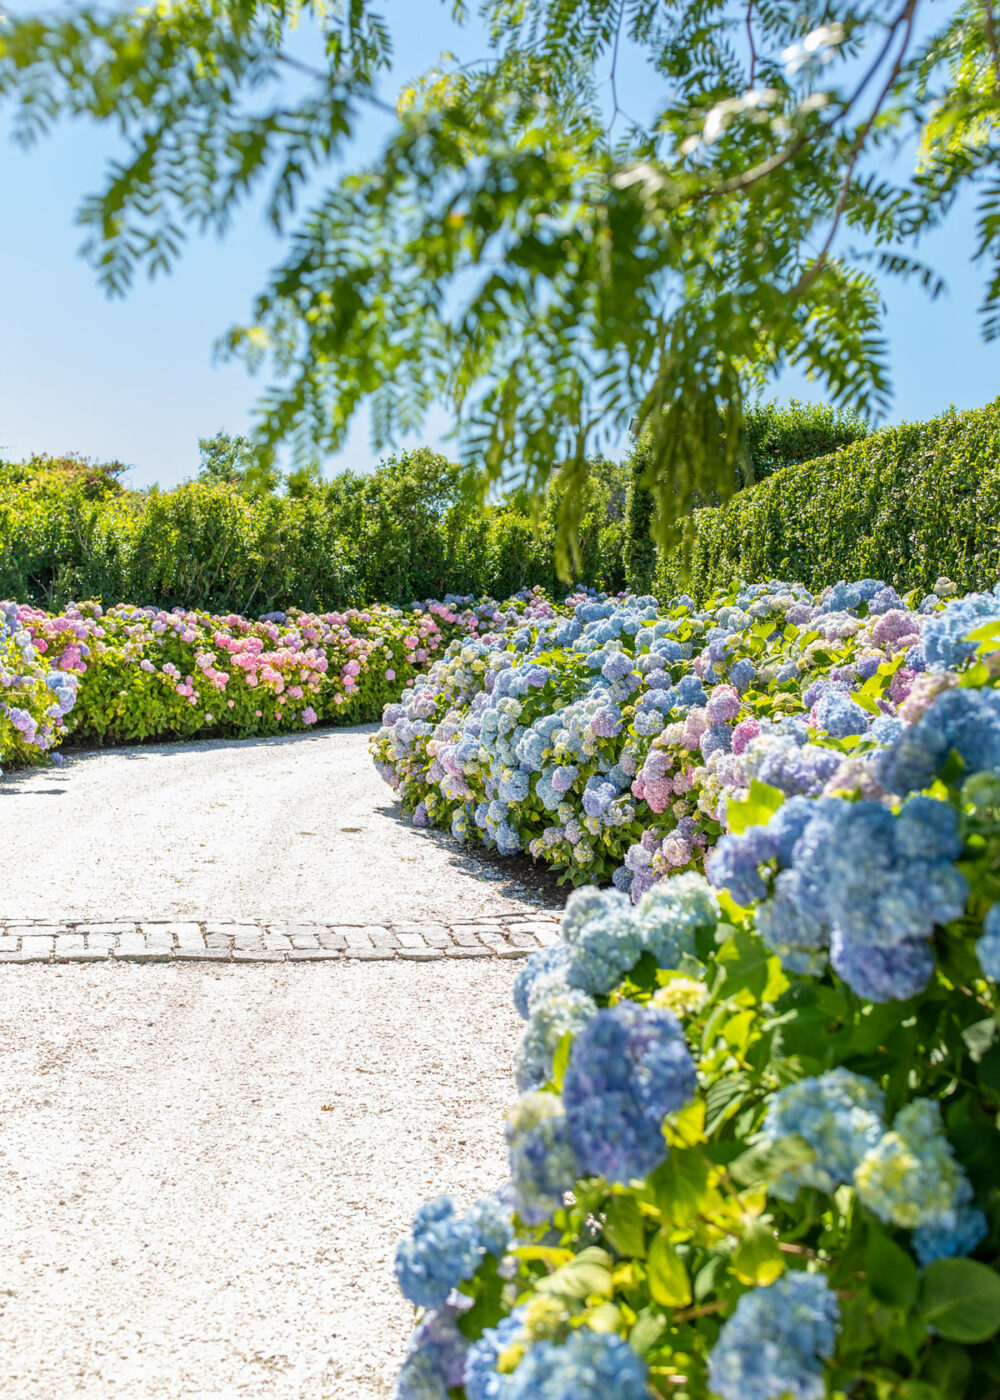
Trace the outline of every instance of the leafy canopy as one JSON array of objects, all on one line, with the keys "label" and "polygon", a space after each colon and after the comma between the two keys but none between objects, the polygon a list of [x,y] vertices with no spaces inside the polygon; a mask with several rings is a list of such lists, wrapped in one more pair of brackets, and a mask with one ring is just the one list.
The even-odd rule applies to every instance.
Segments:
[{"label": "leafy canopy", "polygon": [[[386,106],[378,92],[391,61],[391,33],[370,0],[165,0],[133,10],[89,4],[51,15],[9,19],[0,33],[0,84],[22,141],[39,138],[61,114],[98,118],[121,132],[127,153],[81,210],[87,250],[108,290],[123,293],[139,270],[154,274],[172,267],[189,233],[225,229],[247,198],[260,198],[287,246],[244,323],[228,331],[225,350],[272,374],[261,400],[260,443],[291,440],[301,462],[338,448],[359,404],[370,400],[377,447],[419,427],[431,402],[442,401],[457,414],[463,452],[487,484],[502,480],[536,490],[554,472],[564,480],[562,538],[571,542],[588,458],[634,418],[651,443],[646,484],[655,494],[662,533],[697,500],[730,493],[748,459],[744,401],[791,364],[806,370],[839,408],[877,413],[890,395],[877,273],[919,278],[933,294],[942,283],[913,253],[918,236],[944,219],[963,185],[975,183],[980,203],[979,252],[986,268],[985,334],[1000,334],[1000,172],[997,143],[1000,65],[993,0],[480,0],[479,17],[490,38],[485,58],[465,64],[445,59]],[[626,51],[650,65],[660,94],[652,116],[629,112],[618,69]],[[382,152],[368,167],[351,164],[351,140],[376,107],[392,116]],[[291,38],[299,25],[312,37],[308,62]]]}]

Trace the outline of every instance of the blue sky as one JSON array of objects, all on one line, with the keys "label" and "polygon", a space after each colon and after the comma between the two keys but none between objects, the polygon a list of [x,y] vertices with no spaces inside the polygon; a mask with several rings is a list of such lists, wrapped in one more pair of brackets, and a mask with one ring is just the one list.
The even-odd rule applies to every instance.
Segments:
[{"label": "blue sky", "polygon": [[[32,452],[77,452],[96,459],[119,459],[134,464],[131,483],[172,485],[197,469],[197,439],[223,429],[246,431],[260,384],[238,366],[213,363],[212,343],[232,322],[242,319],[279,247],[256,211],[248,210],[224,240],[193,241],[171,277],[138,282],[126,301],[110,301],[99,289],[92,271],[77,253],[81,236],[72,219],[80,198],[96,187],[115,142],[105,130],[68,124],[26,154],[4,139],[0,143],[0,179],[5,206],[0,228],[0,267],[5,268],[0,357],[0,456],[17,459]],[[972,209],[964,206],[921,251],[946,277],[950,292],[933,304],[915,287],[887,286],[888,325],[895,396],[889,420],[928,417],[950,406],[975,407],[1000,394],[1000,346],[981,342],[976,315],[983,275],[971,262],[974,234]],[[395,29],[397,62],[385,91],[426,67],[446,48],[474,54],[476,38],[456,31],[441,0],[389,0],[383,6]],[[359,418],[344,451],[325,468],[366,470],[375,464],[366,421]],[[627,74],[631,104],[651,106],[656,91],[647,75],[637,69]],[[450,420],[437,411],[419,440],[443,446]],[[372,155],[384,127],[375,119],[355,150],[361,159]],[[818,396],[799,376],[788,376],[779,387],[780,395]]]}]

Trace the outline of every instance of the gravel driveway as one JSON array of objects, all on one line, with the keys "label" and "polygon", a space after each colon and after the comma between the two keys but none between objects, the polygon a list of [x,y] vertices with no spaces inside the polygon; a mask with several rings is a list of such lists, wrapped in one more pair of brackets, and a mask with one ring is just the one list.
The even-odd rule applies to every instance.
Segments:
[{"label": "gravel driveway", "polygon": [[4,967],[0,1005],[0,1396],[7,1400],[265,1397],[269,1400],[387,1400],[413,1317],[391,1278],[392,1247],[421,1201],[446,1189],[469,1203],[503,1178],[502,1110],[514,1097],[510,1065],[517,1032],[509,994],[516,961],[269,966],[137,965]]},{"label": "gravel driveway", "polygon": [[524,912],[564,902],[526,861],[485,861],[440,832],[419,831],[398,816],[391,789],[380,779],[367,752],[372,726],[266,739],[153,745],[70,755],[65,765],[0,780],[0,832],[17,839],[16,886],[0,887],[0,918],[80,921],[193,919],[374,924],[420,920],[441,921]]},{"label": "gravel driveway", "polygon": [[[514,1097],[511,1065],[518,1032],[509,992],[518,961],[449,959],[433,962],[4,964],[0,973],[0,1399],[178,1400],[182,1397],[265,1397],[269,1400],[387,1400],[413,1320],[392,1279],[392,1248],[420,1202],[444,1190],[466,1204],[503,1180],[502,1110]],[[0,888],[0,918],[41,920],[176,919],[385,923],[524,915],[562,903],[526,863],[497,862],[400,821],[367,756],[368,728],[255,741],[154,746],[73,756],[65,766],[0,782],[0,834],[16,841],[15,884]]]}]

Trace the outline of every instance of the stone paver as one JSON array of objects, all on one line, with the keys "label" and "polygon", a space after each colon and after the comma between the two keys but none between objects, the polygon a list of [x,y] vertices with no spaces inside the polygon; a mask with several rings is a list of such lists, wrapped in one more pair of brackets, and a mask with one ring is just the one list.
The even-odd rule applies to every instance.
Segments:
[{"label": "stone paver", "polygon": [[0,964],[37,961],[65,963],[105,961],[308,962],[340,959],[426,961],[444,958],[515,958],[528,956],[536,948],[549,946],[558,937],[558,916],[497,918],[466,920],[452,924],[407,921],[398,925],[270,924],[213,920],[174,922],[138,919],[57,925],[0,919]]}]

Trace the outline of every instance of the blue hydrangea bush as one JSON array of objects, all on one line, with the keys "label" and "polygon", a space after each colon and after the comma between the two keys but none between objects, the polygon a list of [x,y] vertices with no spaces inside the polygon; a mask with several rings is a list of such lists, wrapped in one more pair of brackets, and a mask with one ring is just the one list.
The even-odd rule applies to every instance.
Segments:
[{"label": "blue hydrangea bush", "polygon": [[[632,892],[587,885],[570,894],[558,943],[533,955],[515,977],[514,1002],[526,1025],[517,1067],[520,1097],[506,1116],[510,1184],[462,1214],[445,1198],[423,1208],[398,1250],[397,1275],[404,1294],[422,1311],[396,1386],[396,1400],[923,1400],[985,1400],[1000,1393],[1000,671],[1000,602],[935,600],[906,664],[915,679],[891,714],[879,704],[901,670],[891,655],[820,714],[813,699],[803,744],[836,760],[824,780],[785,786],[757,779],[732,798],[704,873],[689,869]],[[849,704],[873,721],[846,735],[820,724]],[[867,617],[853,592],[842,602]]]},{"label": "blue hydrangea bush", "polygon": [[[373,750],[380,771],[418,825],[434,825],[507,853],[523,851],[547,863],[573,884],[611,881],[635,903],[656,883],[681,870],[699,870],[728,823],[729,807],[755,800],[761,789],[775,789],[782,798],[819,796],[849,785],[856,762],[871,745],[887,745],[904,725],[914,724],[935,694],[950,686],[975,647],[966,634],[1000,616],[1000,597],[992,593],[959,598],[946,578],[929,595],[900,597],[889,585],[870,579],[811,592],[799,585],[776,582],[736,587],[698,607],[684,595],[665,607],[650,597],[573,596],[562,604],[531,608],[486,639],[458,641],[387,708]],[[905,772],[899,782],[912,786],[921,774]]]}]

